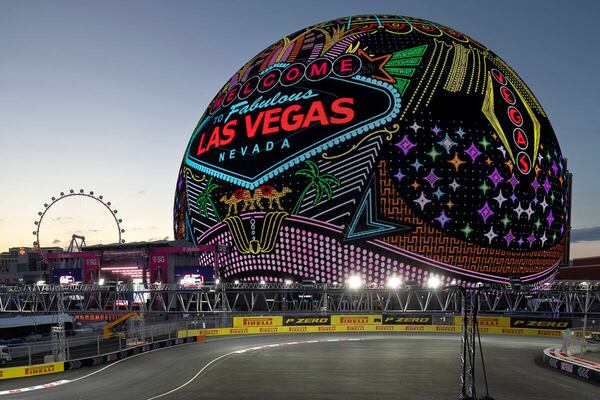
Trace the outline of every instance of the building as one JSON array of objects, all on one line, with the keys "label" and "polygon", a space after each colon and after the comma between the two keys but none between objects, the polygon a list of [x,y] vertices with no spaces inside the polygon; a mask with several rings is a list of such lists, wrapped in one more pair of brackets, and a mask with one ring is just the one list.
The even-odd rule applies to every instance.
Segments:
[{"label": "building", "polygon": [[[42,261],[42,257],[38,249],[29,247],[14,247],[5,252],[0,253],[0,283],[5,284],[28,283],[34,283],[38,281],[46,281],[48,277],[47,268]],[[49,247],[41,249],[45,252],[50,253],[61,253],[63,249],[59,247]]]},{"label": "building", "polygon": [[176,186],[174,209],[174,237],[201,245],[229,244],[234,251],[217,256],[222,278],[275,282],[310,279],[322,282],[342,282],[357,275],[367,284],[382,285],[393,276],[426,284],[433,278],[443,284],[507,283],[516,277],[528,285],[551,281],[556,275],[568,243],[571,178],[551,123],[532,91],[505,61],[474,39],[443,25],[410,17],[362,15],[323,22],[286,36],[244,64],[215,96],[198,123],[185,150]]},{"label": "building", "polygon": [[[91,283],[98,283],[101,279],[113,281],[153,283],[188,283],[192,285],[201,282],[214,281],[216,277],[214,265],[216,261],[217,246],[198,246],[182,240],[171,241],[136,242],[120,244],[94,245],[85,247],[79,252],[67,252],[48,255],[52,283],[65,284],[76,282]],[[204,261],[200,263],[200,254],[204,255]]]},{"label": "building", "polygon": [[587,257],[583,258],[573,259],[571,265],[566,267],[562,267],[557,278],[561,280],[600,280],[600,257]]}]

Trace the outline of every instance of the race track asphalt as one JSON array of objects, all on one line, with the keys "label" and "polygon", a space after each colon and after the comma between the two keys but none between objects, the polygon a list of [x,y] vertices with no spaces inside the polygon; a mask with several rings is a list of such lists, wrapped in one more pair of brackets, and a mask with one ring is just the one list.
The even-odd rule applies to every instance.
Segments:
[{"label": "race track asphalt", "polygon": [[[455,399],[460,392],[459,369],[460,337],[451,334],[363,333],[329,333],[246,336],[210,338],[205,342],[182,345],[140,355],[111,364],[51,375],[0,382],[0,391],[36,385],[66,379],[72,382],[51,388],[1,396],[0,399],[130,400],[222,399]],[[600,399],[600,387],[559,373],[542,366],[538,363],[544,348],[558,345],[560,339],[485,335],[482,339],[491,396],[496,399]],[[482,372],[480,364],[477,372],[479,398],[486,394],[481,380]]]}]

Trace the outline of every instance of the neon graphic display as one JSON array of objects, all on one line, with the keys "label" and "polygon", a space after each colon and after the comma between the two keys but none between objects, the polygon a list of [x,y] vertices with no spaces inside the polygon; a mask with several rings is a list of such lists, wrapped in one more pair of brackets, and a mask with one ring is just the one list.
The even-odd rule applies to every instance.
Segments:
[{"label": "neon graphic display", "polygon": [[200,119],[186,148],[177,183],[174,212],[175,237],[199,244],[229,244],[234,251],[219,254],[220,275],[226,279],[278,281],[311,277],[324,282],[343,282],[352,274],[361,274],[365,282],[381,284],[392,275],[424,282],[433,273],[445,282],[508,282],[508,276],[520,276],[524,282],[542,282],[553,278],[562,255],[568,212],[568,178],[566,164],[547,116],[532,92],[512,69],[494,53],[466,35],[429,21],[397,16],[355,16],[317,24],[283,38],[247,62],[219,91]]}]

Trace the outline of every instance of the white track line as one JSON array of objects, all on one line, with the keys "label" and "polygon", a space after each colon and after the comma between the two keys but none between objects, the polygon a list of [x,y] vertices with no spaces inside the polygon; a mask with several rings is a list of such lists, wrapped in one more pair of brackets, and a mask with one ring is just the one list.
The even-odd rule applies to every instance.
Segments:
[{"label": "white track line", "polygon": [[[112,362],[100,369],[86,375],[70,380],[61,380],[33,386],[0,391],[0,396],[11,394],[16,394],[36,390],[53,388],[57,386],[75,382],[84,379],[88,378],[120,363],[134,358],[140,356],[163,350],[177,348],[181,346],[192,344],[207,343],[215,341],[224,340],[240,339],[239,335],[238,336],[225,337],[212,339],[201,342],[191,342],[178,345],[160,348],[136,354],[129,357],[118,360],[119,361]],[[254,337],[259,336],[269,336],[267,335],[254,335]],[[67,370],[65,372],[74,371],[76,370]]]},{"label": "white track line", "polygon": [[213,364],[220,360],[233,355],[246,353],[246,352],[259,350],[281,346],[302,344],[321,343],[348,341],[358,341],[363,339],[350,339],[343,338],[334,340],[329,339],[325,340],[317,340],[297,341],[282,343],[276,345],[272,344],[250,347],[243,349],[230,352],[222,355],[212,360],[203,366],[194,376],[184,383],[166,392],[153,396],[145,400],[154,400],[171,394],[183,388],[191,383],[208,368]]}]

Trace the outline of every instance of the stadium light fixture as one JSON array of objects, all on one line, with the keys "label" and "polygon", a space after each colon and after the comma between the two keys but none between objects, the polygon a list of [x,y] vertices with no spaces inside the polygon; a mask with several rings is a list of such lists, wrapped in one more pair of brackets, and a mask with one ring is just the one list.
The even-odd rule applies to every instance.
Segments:
[{"label": "stadium light fixture", "polygon": [[100,286],[104,285],[105,281],[104,278],[100,278],[98,282],[98,283]]},{"label": "stadium light fixture", "polygon": [[241,282],[238,280],[234,280],[234,284],[237,285]]},{"label": "stadium light fixture", "polygon": [[36,285],[44,285],[46,282],[44,280],[40,280],[36,282]]},{"label": "stadium light fixture", "polygon": [[261,280],[260,283],[261,285],[265,285],[266,284],[265,280]]},{"label": "stadium light fixture", "polygon": [[428,280],[427,283],[427,287],[430,289],[437,289],[441,286],[442,282],[439,277],[438,277],[435,275],[431,275]]},{"label": "stadium light fixture", "polygon": [[285,279],[284,281],[284,285],[290,285],[294,282],[293,281],[289,279]]},{"label": "stadium light fixture", "polygon": [[219,285],[220,283],[220,279],[216,279],[215,282],[216,285]]},{"label": "stadium light fixture", "polygon": [[387,287],[391,289],[397,289],[401,286],[402,282],[400,278],[394,275],[394,276],[389,277],[387,281]]},{"label": "stadium light fixture", "polygon": [[351,289],[359,289],[363,284],[362,278],[358,275],[353,275],[349,277],[347,281],[348,287]]}]

